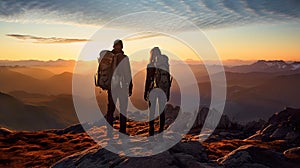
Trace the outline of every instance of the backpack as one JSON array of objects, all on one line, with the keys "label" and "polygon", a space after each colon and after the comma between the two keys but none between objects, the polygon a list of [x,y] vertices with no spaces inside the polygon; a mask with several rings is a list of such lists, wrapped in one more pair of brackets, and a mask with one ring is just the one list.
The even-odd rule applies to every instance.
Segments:
[{"label": "backpack", "polygon": [[158,58],[156,66],[155,78],[155,82],[158,88],[162,89],[166,94],[167,98],[168,99],[169,99],[170,87],[171,87],[172,79],[172,78],[169,72],[169,66],[168,57],[164,55],[162,55],[159,57]]},{"label": "backpack", "polygon": [[[98,63],[99,63],[97,72],[94,77],[95,81],[95,86],[99,87],[104,90],[108,90],[111,88],[112,82],[112,77],[117,65],[117,56],[110,51],[106,50],[104,50],[100,52],[100,56],[98,59]],[[115,79],[113,83],[117,83]]]}]

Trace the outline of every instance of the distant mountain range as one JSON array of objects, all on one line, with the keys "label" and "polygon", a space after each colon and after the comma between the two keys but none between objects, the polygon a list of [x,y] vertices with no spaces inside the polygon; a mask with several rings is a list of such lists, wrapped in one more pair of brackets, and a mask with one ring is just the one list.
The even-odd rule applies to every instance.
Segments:
[{"label": "distant mountain range", "polygon": [[58,59],[56,60],[43,61],[39,60],[0,60],[0,66],[67,66],[71,64],[73,65],[75,64],[75,60],[70,60]]},{"label": "distant mountain range", "polygon": [[284,61],[280,60],[276,60],[268,61],[264,60],[260,60],[250,65],[243,65],[231,67],[227,67],[227,71],[244,73],[253,72],[285,72],[289,71],[291,73],[300,73],[300,62],[296,62],[288,63]]},{"label": "distant mountain range", "polygon": [[0,67],[0,81],[1,79],[0,87],[1,91],[8,92],[19,90],[24,91],[31,93],[52,94],[71,94],[72,90],[71,84],[72,80],[72,73],[68,72],[60,73],[62,74],[56,74],[48,75],[47,74],[48,78],[44,79],[38,79],[34,77],[38,76],[42,76],[45,75],[45,72],[40,70],[41,69],[31,69],[32,74],[28,74],[28,71],[26,71],[18,72],[14,71],[14,68],[6,67]]},{"label": "distant mountain range", "polygon": [[[6,99],[7,103],[11,102],[19,102],[18,107],[21,103],[22,107],[14,111],[14,107],[10,107],[12,112],[2,110],[8,109],[5,103],[0,105],[0,112],[2,113],[0,125],[5,125],[9,128],[34,130],[39,129],[65,126],[70,123],[73,123],[77,121],[72,99],[72,81],[73,73],[68,71],[64,73],[65,68],[74,69],[71,65],[59,66],[55,66],[54,63],[49,63],[53,66],[48,66],[44,61],[42,66],[0,66],[0,91],[6,94],[6,98],[10,96],[14,98]],[[243,122],[268,118],[275,112],[287,106],[296,108],[300,108],[300,62],[268,61],[261,60],[252,64],[230,67],[225,67],[227,84],[227,98],[224,113],[233,120]],[[174,105],[179,105],[181,101],[181,95],[180,90],[183,88],[194,88],[194,85],[198,85],[200,92],[201,99],[200,105],[210,106],[211,89],[210,77],[220,78],[221,73],[213,69],[213,75],[209,76],[204,65],[191,64],[190,67],[193,72],[198,83],[190,83],[187,78],[183,85],[179,85],[175,78],[172,85],[170,103]],[[24,115],[28,108],[33,109],[32,111],[39,111],[46,114],[42,118],[46,116],[53,120],[53,123],[44,122],[48,126],[39,126],[27,127],[15,125],[14,121],[11,125],[7,122]],[[133,94],[130,98],[133,103],[138,109],[143,110],[147,109],[147,104],[143,99],[145,72],[141,71],[133,77],[134,85]],[[101,111],[106,111],[106,104],[107,102],[104,91],[99,95],[99,90],[95,90]],[[186,73],[180,70],[183,65],[177,64],[170,67],[178,72],[177,77],[186,79]],[[94,71],[97,68],[91,64],[86,64],[88,65],[84,72]],[[83,84],[93,77],[80,75],[82,84]],[[83,91],[82,95],[78,95],[88,102],[93,97],[87,97]],[[61,122],[63,120],[52,118],[57,114],[63,117],[65,121]],[[61,62],[66,62],[63,60],[59,60],[55,63]],[[51,70],[59,68],[57,72]],[[134,65],[138,65],[135,61]],[[16,103],[11,103],[12,106]]]}]

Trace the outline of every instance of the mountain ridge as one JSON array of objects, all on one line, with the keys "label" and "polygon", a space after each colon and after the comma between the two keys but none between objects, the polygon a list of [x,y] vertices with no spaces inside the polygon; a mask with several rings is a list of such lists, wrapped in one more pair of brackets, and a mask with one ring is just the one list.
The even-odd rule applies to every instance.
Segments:
[{"label": "mountain ridge", "polygon": [[231,67],[225,68],[229,71],[236,72],[241,72],[245,73],[250,72],[283,72],[298,73],[300,72],[300,62],[295,61],[291,63],[288,63],[282,60],[258,60],[258,61],[252,64],[247,65],[243,65]]}]

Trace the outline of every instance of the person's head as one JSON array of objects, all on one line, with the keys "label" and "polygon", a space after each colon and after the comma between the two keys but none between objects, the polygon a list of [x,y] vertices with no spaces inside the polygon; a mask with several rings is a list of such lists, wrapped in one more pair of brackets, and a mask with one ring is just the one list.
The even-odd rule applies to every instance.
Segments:
[{"label": "person's head", "polygon": [[114,41],[114,43],[113,48],[117,51],[121,51],[123,48],[123,44],[122,40],[118,39]]},{"label": "person's head", "polygon": [[157,47],[153,47],[155,48],[151,49],[150,54],[150,62],[156,62],[157,60],[157,56],[158,58],[161,54],[161,52],[159,48]]}]

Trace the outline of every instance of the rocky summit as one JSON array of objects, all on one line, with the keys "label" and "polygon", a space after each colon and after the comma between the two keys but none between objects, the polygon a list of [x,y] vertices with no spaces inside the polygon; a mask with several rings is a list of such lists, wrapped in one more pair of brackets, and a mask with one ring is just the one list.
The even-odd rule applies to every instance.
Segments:
[{"label": "rocky summit", "polygon": [[[25,131],[14,131],[4,128],[0,128],[0,145],[2,149],[0,157],[0,167],[51,167],[55,168],[66,167],[142,167],[146,168],[155,167],[177,168],[186,167],[196,168],[207,167],[274,167],[299,167],[300,163],[299,158],[299,136],[292,138],[291,134],[298,135],[299,109],[295,109],[287,108],[280,112],[275,114],[266,122],[261,121],[251,122],[247,124],[238,124],[230,121],[225,117],[214,132],[204,142],[200,141],[199,131],[208,109],[202,108],[196,121],[191,131],[186,135],[182,137],[181,141],[169,149],[158,154],[146,157],[131,157],[121,154],[114,153],[94,142],[92,138],[86,133],[80,124],[74,125],[64,129],[57,129],[33,132]],[[128,121],[128,132],[130,136],[139,136],[144,137],[148,136],[148,125],[142,122]],[[283,135],[278,135],[281,129],[289,130]],[[98,128],[91,127],[93,131],[101,132],[103,128]],[[107,139],[106,134],[100,134],[99,139]],[[130,145],[134,146],[139,141],[132,141]],[[113,127],[118,128],[118,121]],[[176,110],[177,108],[168,107],[172,110]],[[115,141],[116,145],[123,142]],[[156,130],[159,124],[156,120]],[[248,135],[252,133],[253,131],[255,135]],[[85,124],[85,128],[90,127]]]}]

